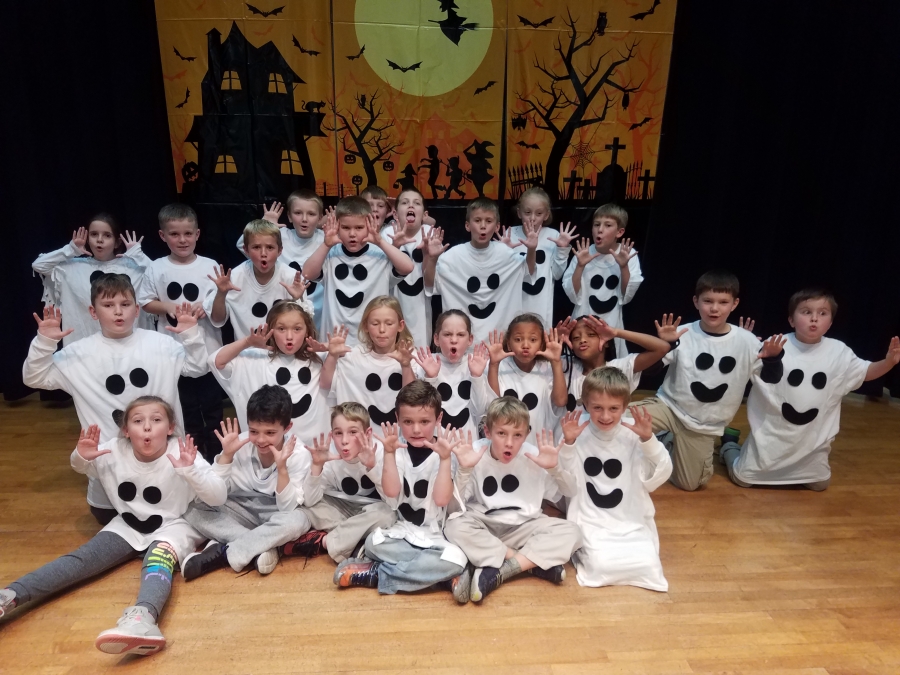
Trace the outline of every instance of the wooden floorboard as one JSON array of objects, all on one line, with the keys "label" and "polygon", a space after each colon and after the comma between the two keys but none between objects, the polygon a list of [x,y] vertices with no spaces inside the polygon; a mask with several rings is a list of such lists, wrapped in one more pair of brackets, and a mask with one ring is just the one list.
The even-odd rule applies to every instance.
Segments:
[{"label": "wooden floorboard", "polygon": [[[193,675],[271,673],[559,675],[615,674],[666,675],[898,675],[900,664],[900,404],[848,397],[832,458],[833,484],[824,494],[798,489],[740,489],[729,483],[721,465],[706,489],[689,495],[666,484],[654,494],[663,565],[671,590],[664,594],[633,588],[582,589],[575,583],[573,569],[562,588],[528,577],[507,584],[479,606],[456,607],[448,593],[385,596],[363,589],[337,590],[330,582],[334,565],[326,558],[282,561],[270,577],[221,571],[186,585],[179,576],[160,625],[169,642],[162,653],[148,658],[107,656],[92,648],[97,633],[111,626],[137,593],[140,563],[134,562],[0,624],[0,673],[63,675],[110,673],[183,673]],[[41,402],[35,396],[0,408],[0,583],[6,583],[88,540],[98,529],[84,502],[85,479],[69,470],[67,458],[79,431],[73,408]],[[743,407],[734,424],[747,433]]]}]

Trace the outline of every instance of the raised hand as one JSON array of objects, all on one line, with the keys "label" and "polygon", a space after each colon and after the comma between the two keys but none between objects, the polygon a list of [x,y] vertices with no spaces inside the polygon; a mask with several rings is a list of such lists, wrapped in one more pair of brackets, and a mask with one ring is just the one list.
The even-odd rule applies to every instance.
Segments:
[{"label": "raised hand", "polygon": [[441,368],[441,362],[439,358],[428,349],[423,347],[418,347],[412,357],[424,372],[427,378],[436,378]]},{"label": "raised hand", "polygon": [[576,238],[576,228],[570,222],[563,225],[561,224],[558,237],[547,239],[558,246],[556,247],[564,248],[570,246],[572,240]]},{"label": "raised hand", "polygon": [[339,225],[333,208],[326,210],[323,229],[324,237],[323,243],[329,247],[333,247],[341,242],[339,235]]},{"label": "raised hand", "polygon": [[343,324],[334,328],[334,333],[326,333],[328,341],[327,351],[329,355],[337,359],[352,351],[350,347],[346,345],[346,340],[350,332]]},{"label": "raised hand", "polygon": [[629,408],[636,423],[631,424],[621,421],[621,425],[631,430],[638,435],[642,442],[648,441],[653,436],[652,423],[652,417],[646,406],[634,406]]},{"label": "raised hand", "polygon": [[[135,231],[126,231],[119,237],[126,247],[126,251],[128,251],[135,247],[140,245],[143,240],[143,236],[138,239]],[[117,254],[117,257],[121,258],[125,254]]]},{"label": "raised hand", "polygon": [[894,336],[891,340],[888,350],[886,354],[885,360],[896,366],[900,360],[900,338]]},{"label": "raised hand", "polygon": [[570,337],[571,332],[577,324],[577,321],[573,320],[571,316],[567,316],[566,319],[559,321],[556,326],[556,330],[559,337],[560,342],[567,345],[572,348]]},{"label": "raised hand", "polygon": [[594,316],[591,315],[584,317],[585,324],[594,331],[601,340],[607,341],[615,338],[618,334],[618,330],[608,325],[606,321]]},{"label": "raised hand", "polygon": [[399,362],[402,367],[408,367],[411,363],[413,359],[413,352],[412,354],[413,345],[406,340],[401,339],[397,343],[394,350],[388,354],[389,357]]},{"label": "raised hand", "polygon": [[263,214],[262,219],[273,223],[281,227],[285,227],[285,225],[279,222],[279,221],[284,209],[283,205],[279,202],[275,200],[270,208],[263,204]]},{"label": "raised hand", "polygon": [[270,450],[273,456],[277,470],[284,470],[286,467],[288,459],[293,455],[298,437],[292,435],[288,439],[284,441],[282,448],[279,450],[274,446],[270,446]]},{"label": "raised hand", "polygon": [[176,306],[174,315],[177,322],[176,326],[165,326],[166,330],[175,334],[179,334],[197,325],[198,321],[197,316],[197,312],[193,306],[188,301]]},{"label": "raised hand", "polygon": [[220,424],[222,433],[220,435],[219,430],[213,430],[222,447],[222,454],[226,456],[229,460],[245,445],[249,442],[249,436],[243,439],[240,438],[240,432],[237,420],[230,418],[226,418]]},{"label": "raised hand", "polygon": [[685,333],[689,330],[688,328],[678,329],[682,319],[681,315],[673,320],[674,315],[671,313],[667,315],[665,313],[662,318],[662,323],[654,321],[658,337],[663,340],[672,343],[679,339]]},{"label": "raised hand", "polygon": [[576,242],[574,251],[577,262],[583,269],[588,263],[604,254],[599,252],[591,253],[590,248],[590,240],[586,238],[583,238]]},{"label": "raised hand", "polygon": [[332,439],[332,435],[329,431],[328,435],[321,433],[318,438],[313,437],[312,446],[308,445],[304,446],[311,456],[313,466],[322,467],[326,463],[340,458],[331,454],[330,450]]},{"label": "raised hand", "polygon": [[462,437],[462,432],[457,432],[458,443],[450,449],[456,456],[460,468],[472,468],[477,465],[484,454],[491,445],[488,443],[483,444],[479,451],[474,449],[471,430],[466,432],[465,438]]},{"label": "raised hand", "polygon": [[274,349],[267,343],[275,331],[269,329],[266,323],[262,323],[257,328],[251,328],[250,332],[245,339],[246,346],[271,351]]},{"label": "raised hand", "polygon": [[537,223],[529,223],[527,224],[523,224],[523,232],[526,238],[518,243],[523,244],[529,251],[537,248],[539,244],[539,234],[541,227],[541,225]]},{"label": "raised hand", "polygon": [[509,227],[503,226],[501,231],[494,234],[494,240],[504,244],[511,248],[516,248],[523,245],[524,241],[511,242],[511,231]]},{"label": "raised hand", "polygon": [[86,255],[92,257],[92,254],[87,250],[86,246],[88,238],[88,231],[85,227],[80,227],[73,232],[71,244],[81,255]]},{"label": "raised hand", "polygon": [[284,283],[283,281],[279,282],[287,291],[290,296],[295,300],[300,300],[306,292],[309,282],[305,279],[300,271],[297,271],[294,276],[293,282],[289,284]]},{"label": "raised hand", "polygon": [[488,347],[482,342],[474,346],[473,350],[468,356],[468,364],[470,375],[474,378],[480,378],[483,374],[489,360]]},{"label": "raised hand", "polygon": [[438,455],[440,459],[449,459],[454,448],[460,445],[461,441],[455,429],[453,429],[449,423],[445,428],[440,428],[440,418],[438,422],[436,438],[432,441],[427,441],[423,442],[423,446],[429,448]]},{"label": "raised hand", "polygon": [[634,246],[630,239],[625,239],[620,245],[617,250],[611,250],[611,253],[619,266],[622,268],[627,267],[629,261],[638,254],[632,250]]},{"label": "raised hand", "polygon": [[[366,215],[366,241],[380,248],[383,246],[384,242],[382,238],[374,216],[371,214]],[[406,243],[401,240],[401,244]]]},{"label": "raised hand", "polygon": [[110,453],[112,450],[98,450],[100,435],[100,430],[98,425],[91,425],[86,429],[80,430],[79,439],[76,448],[79,455],[84,459],[88,461],[92,461],[98,457]]},{"label": "raised hand", "polygon": [[536,435],[536,443],[539,453],[537,456],[529,454],[524,455],[530,460],[545,470],[554,469],[558,464],[558,456],[562,443],[554,445],[552,432],[546,429],[541,429]]},{"label": "raised hand", "polygon": [[387,454],[394,454],[398,448],[407,448],[406,444],[401,443],[399,426],[394,423],[381,423],[382,436],[373,435],[384,445],[384,452]]},{"label": "raised hand", "polygon": [[43,309],[43,319],[37,314],[33,312],[33,316],[38,326],[37,333],[52,340],[59,341],[73,332],[74,327],[63,331],[61,327],[62,317],[61,311],[57,308],[51,305],[46,305]]},{"label": "raised hand", "polygon": [[197,456],[197,449],[191,436],[187,435],[184,439],[178,438],[179,456],[176,460],[170,453],[166,455],[174,468],[186,468],[193,465]]},{"label": "raised hand", "polygon": [[569,445],[574,444],[577,439],[590,423],[589,416],[582,424],[580,421],[582,414],[582,410],[578,409],[565,414],[560,421],[561,430],[562,430],[565,444]]},{"label": "raised hand", "polygon": [[[393,230],[392,243],[395,247],[399,248],[404,245],[415,241],[417,230],[415,223],[402,224],[396,221],[393,226]],[[420,244],[417,248],[421,248],[421,242]]]},{"label": "raised hand", "polygon": [[231,281],[231,269],[226,270],[224,265],[214,266],[214,272],[215,276],[207,275],[207,278],[214,282],[218,292],[225,294],[230,291],[240,291],[241,289],[233,285]]},{"label": "raised hand", "polygon": [[356,440],[358,447],[357,457],[366,469],[370,470],[374,468],[377,460],[376,450],[374,442],[371,436],[367,434],[362,436],[356,436]]},{"label": "raised hand", "polygon": [[788,339],[781,334],[777,334],[764,341],[760,350],[757,357],[761,359],[774,357],[781,353]]},{"label": "raised hand", "polygon": [[535,356],[541,356],[552,362],[556,362],[560,361],[562,352],[562,343],[555,328],[545,332],[545,348],[537,352]]},{"label": "raised hand", "polygon": [[515,355],[511,352],[506,351],[503,344],[505,332],[496,330],[489,331],[488,340],[489,338],[488,350],[489,358],[491,363],[499,363],[506,358]]},{"label": "raised hand", "polygon": [[752,333],[755,326],[755,321],[749,317],[745,319],[744,317],[739,317],[739,327],[748,331]]},{"label": "raised hand", "polygon": [[443,244],[443,232],[442,228],[434,227],[429,232],[424,235],[420,246],[423,250],[423,254],[431,258],[437,258],[449,248],[449,244]]},{"label": "raised hand", "polygon": [[306,344],[310,351],[315,352],[328,352],[328,345],[310,336],[306,338]]}]

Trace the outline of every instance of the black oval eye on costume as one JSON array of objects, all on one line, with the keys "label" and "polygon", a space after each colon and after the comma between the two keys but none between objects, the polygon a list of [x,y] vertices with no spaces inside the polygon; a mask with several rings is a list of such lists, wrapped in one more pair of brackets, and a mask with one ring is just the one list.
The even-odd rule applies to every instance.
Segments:
[{"label": "black oval eye on costume", "polygon": [[619,283],[619,277],[616,275],[612,275],[608,277],[605,284],[607,288],[611,290],[616,288]]},{"label": "black oval eye on costume", "polygon": [[367,270],[363,265],[359,264],[354,266],[352,274],[356,279],[361,281],[366,279],[368,274]]},{"label": "black oval eye on costume", "polygon": [[377,374],[372,373],[366,377],[365,382],[366,388],[370,391],[378,391],[381,387],[382,384],[381,379]]},{"label": "black oval eye on costume", "polygon": [[340,280],[346,279],[350,271],[348,265],[341,263],[336,266],[335,271],[335,276]]},{"label": "black oval eye on costume", "polygon": [[700,370],[706,370],[712,367],[715,360],[713,356],[709,353],[703,352],[696,357],[695,363],[696,367]]},{"label": "black oval eye on costume", "polygon": [[726,356],[720,359],[719,366],[719,371],[725,374],[732,372],[736,366],[736,359],[730,356]]},{"label": "black oval eye on costume", "polygon": [[601,288],[604,282],[604,277],[601,275],[595,275],[590,279],[590,284],[591,288],[595,290]]},{"label": "black oval eye on costume", "polygon": [[622,470],[622,464],[619,460],[615,459],[610,459],[605,462],[603,467],[605,472],[609,478],[615,478],[619,476]]},{"label": "black oval eye on costume", "polygon": [[500,279],[498,274],[495,273],[488,276],[487,284],[490,289],[495,290],[499,287]]},{"label": "black oval eye on costume", "polygon": [[149,379],[147,372],[141,368],[134,368],[129,375],[129,379],[134,386],[140,388],[147,386]]},{"label": "black oval eye on costume", "polygon": [[813,375],[811,380],[813,387],[819,390],[823,389],[827,383],[827,375],[823,372],[818,372]]},{"label": "black oval eye on costume", "polygon": [[594,477],[600,474],[603,470],[603,463],[598,457],[589,457],[585,459],[583,464],[585,472],[588,476]]},{"label": "black oval eye on costume", "polygon": [[175,300],[182,296],[182,289],[181,285],[177,282],[173,281],[167,285],[166,292],[167,295],[170,300]]},{"label": "black oval eye on costume", "polygon": [[276,373],[276,380],[277,384],[283,386],[290,381],[291,375],[289,369],[284,367],[279,367]]},{"label": "black oval eye on costume", "polygon": [[794,369],[788,374],[787,381],[790,386],[797,387],[802,383],[804,378],[804,374],[802,370],[798,369]]},{"label": "black oval eye on costume", "polygon": [[265,317],[268,311],[267,306],[262,302],[257,302],[251,307],[251,312],[255,317],[260,318]]},{"label": "black oval eye on costume", "polygon": [[468,292],[473,293],[477,292],[480,288],[480,280],[476,277],[470,277],[467,282],[467,288]]}]

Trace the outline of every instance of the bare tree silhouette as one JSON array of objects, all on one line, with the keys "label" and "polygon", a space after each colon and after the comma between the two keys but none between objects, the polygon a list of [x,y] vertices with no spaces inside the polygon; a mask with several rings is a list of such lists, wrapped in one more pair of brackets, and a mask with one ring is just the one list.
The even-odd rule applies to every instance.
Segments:
[{"label": "bare tree silhouette", "polygon": [[[534,67],[549,78],[549,85],[538,83],[539,93],[530,98],[516,92],[517,100],[525,107],[519,114],[527,115],[537,128],[550,131],[555,138],[546,165],[544,186],[552,198],[558,198],[561,162],[570,146],[574,133],[580,128],[604,121],[615,100],[607,92],[607,88],[617,90],[623,94],[638,91],[641,85],[619,84],[612,79],[618,68],[634,58],[638,44],[637,40],[628,45],[624,54],[618,51],[616,57],[606,60],[612,50],[600,54],[595,61],[588,55],[587,71],[583,72],[575,62],[578,52],[592,46],[597,38],[605,35],[594,27],[588,38],[578,39],[577,20],[572,17],[571,11],[567,9],[568,42],[564,47],[558,35],[554,49],[561,59],[565,72],[557,72],[535,57]],[[598,114],[593,108],[594,101],[602,91],[604,99],[603,108]]]},{"label": "bare tree silhouette", "polygon": [[372,95],[358,94],[354,97],[359,111],[344,111],[338,108],[334,101],[330,102],[330,107],[336,118],[335,126],[326,130],[338,133],[344,153],[358,157],[362,163],[368,185],[376,185],[378,181],[375,170],[375,163],[388,159],[393,153],[400,151],[400,143],[393,140],[393,135],[389,130],[393,127],[393,123],[379,122],[384,114],[384,108],[377,101],[380,93],[376,90]]}]

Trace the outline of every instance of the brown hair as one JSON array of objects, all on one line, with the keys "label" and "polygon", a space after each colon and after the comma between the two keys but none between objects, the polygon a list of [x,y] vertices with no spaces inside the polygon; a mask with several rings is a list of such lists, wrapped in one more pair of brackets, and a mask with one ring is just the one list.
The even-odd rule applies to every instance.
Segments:
[{"label": "brown hair", "polygon": [[789,300],[788,309],[788,316],[792,316],[800,304],[803,302],[816,299],[823,299],[828,302],[833,318],[836,314],[838,309],[838,305],[833,294],[829,291],[822,288],[816,288],[814,287],[800,290],[794,293]]},{"label": "brown hair", "polygon": [[[313,318],[297,302],[290,300],[278,300],[273,305],[266,317],[266,324],[270,330],[274,330],[274,324],[278,318],[291,312],[299,312],[304,322],[307,337],[317,340],[318,336],[316,327]],[[320,363],[321,359],[308,345],[305,339],[303,345],[295,354],[295,358]],[[271,349],[269,356],[271,361],[280,353],[273,334],[266,343]]]},{"label": "brown hair", "polygon": [[178,203],[174,203],[163,206],[160,210],[158,216],[159,227],[162,231],[170,220],[185,220],[192,221],[196,229],[198,222],[196,213],[192,207]]},{"label": "brown hair", "polygon": [[535,186],[529,188],[522,193],[516,202],[516,207],[517,215],[519,209],[525,200],[532,197],[542,200],[546,204],[548,215],[547,219],[541,224],[544,226],[549,225],[553,222],[552,213],[552,204],[549,196],[543,188]]},{"label": "brown hair", "polygon": [[387,202],[389,199],[388,193],[382,188],[376,185],[370,185],[363,190],[360,194],[360,197],[364,198],[370,198]]},{"label": "brown hair", "polygon": [[370,427],[370,417],[368,411],[362,404],[355,402],[344,402],[331,408],[330,422],[333,426],[334,421],[337,416],[342,416],[349,421],[361,423],[364,430]]},{"label": "brown hair", "polygon": [[447,319],[454,316],[461,318],[464,322],[467,330],[471,335],[472,331],[472,326],[470,317],[465,313],[458,309],[450,309],[441,313],[435,320],[434,335],[437,336],[440,332],[442,330],[443,324]]},{"label": "brown hair", "polygon": [[597,393],[605,393],[611,396],[621,398],[626,407],[631,399],[631,390],[629,381],[623,371],[618,368],[610,366],[604,366],[591,371],[585,376],[582,386],[581,398],[584,403],[590,394]]},{"label": "brown hair", "polygon": [[738,278],[732,272],[721,270],[711,270],[703,274],[696,283],[694,294],[698,298],[703,292],[718,292],[731,294],[733,298],[738,299],[740,288]]},{"label": "brown hair", "polygon": [[152,395],[145,395],[137,398],[131,401],[126,407],[119,424],[120,428],[124,430],[127,424],[128,419],[135,408],[140,406],[152,404],[157,404],[161,406],[166,414],[169,424],[174,425],[177,423],[174,411],[171,405],[158,396]]},{"label": "brown hair", "polygon": [[130,278],[126,274],[116,273],[101,273],[91,284],[90,298],[91,304],[94,305],[97,298],[103,298],[112,297],[120,293],[129,297],[136,302],[136,294]]},{"label": "brown hair", "polygon": [[275,238],[278,249],[282,250],[282,241],[280,229],[276,224],[264,219],[256,219],[249,222],[245,227],[243,231],[244,245],[245,250],[250,247],[252,236],[271,236]]},{"label": "brown hair", "polygon": [[318,208],[318,212],[320,216],[324,214],[324,204],[322,199],[314,191],[306,189],[300,189],[290,193],[285,203],[286,209],[290,212],[293,202],[299,200],[310,201],[315,202]]},{"label": "brown hair", "polygon": [[493,214],[499,222],[500,216],[499,209],[495,201],[484,197],[480,197],[473,200],[467,205],[466,214],[466,223],[470,220],[473,213],[477,210],[487,211]]},{"label": "brown hair", "polygon": [[[367,304],[359,324],[358,333],[358,338],[359,342],[371,350],[373,348],[373,344],[366,328],[367,321],[372,311],[384,307],[390,308],[396,312],[399,320],[403,321],[404,317],[398,300],[393,297],[384,295],[375,297]],[[414,343],[413,336],[404,322],[403,328],[399,332],[395,341],[395,345],[405,340],[412,347]]]},{"label": "brown hair", "polygon": [[[112,215],[106,212],[101,212],[90,218],[88,228],[89,232],[91,222],[99,221],[107,224],[111,230],[114,242],[114,252],[122,251],[125,247],[121,240],[122,231],[117,222]],[[86,249],[93,254],[90,248],[90,237],[86,243]]]},{"label": "brown hair", "polygon": [[422,200],[424,204],[425,199],[424,195],[415,187],[406,187],[401,190],[398,195],[396,199],[398,203],[401,196],[406,193],[414,193],[418,195]]},{"label": "brown hair", "polygon": [[416,380],[400,388],[395,403],[395,408],[399,411],[400,406],[417,407],[423,407],[432,409],[436,417],[440,415],[442,410],[442,399],[436,388],[429,383],[423,380]]},{"label": "brown hair", "polygon": [[529,429],[530,423],[530,416],[528,408],[523,402],[516,398],[511,396],[504,396],[495,399],[490,403],[487,409],[484,420],[484,425],[489,431],[496,423],[510,423],[518,427],[523,426]]},{"label": "brown hair", "polygon": [[533,324],[538,326],[541,334],[541,341],[540,350],[546,349],[546,338],[543,325],[540,317],[533,313],[524,313],[517,316],[511,321],[503,338],[503,347],[505,351],[510,351],[508,345],[509,337],[514,327],[518,325],[529,324]]},{"label": "brown hair", "polygon": [[626,229],[628,221],[628,215],[625,209],[615,204],[610,203],[599,206],[595,211],[592,217],[592,223],[599,218],[604,217],[611,218],[616,221],[619,229]]},{"label": "brown hair", "polygon": [[335,210],[335,218],[339,221],[342,217],[349,216],[366,216],[371,214],[371,208],[369,204],[363,197],[356,196],[342,198],[338,203]]}]

